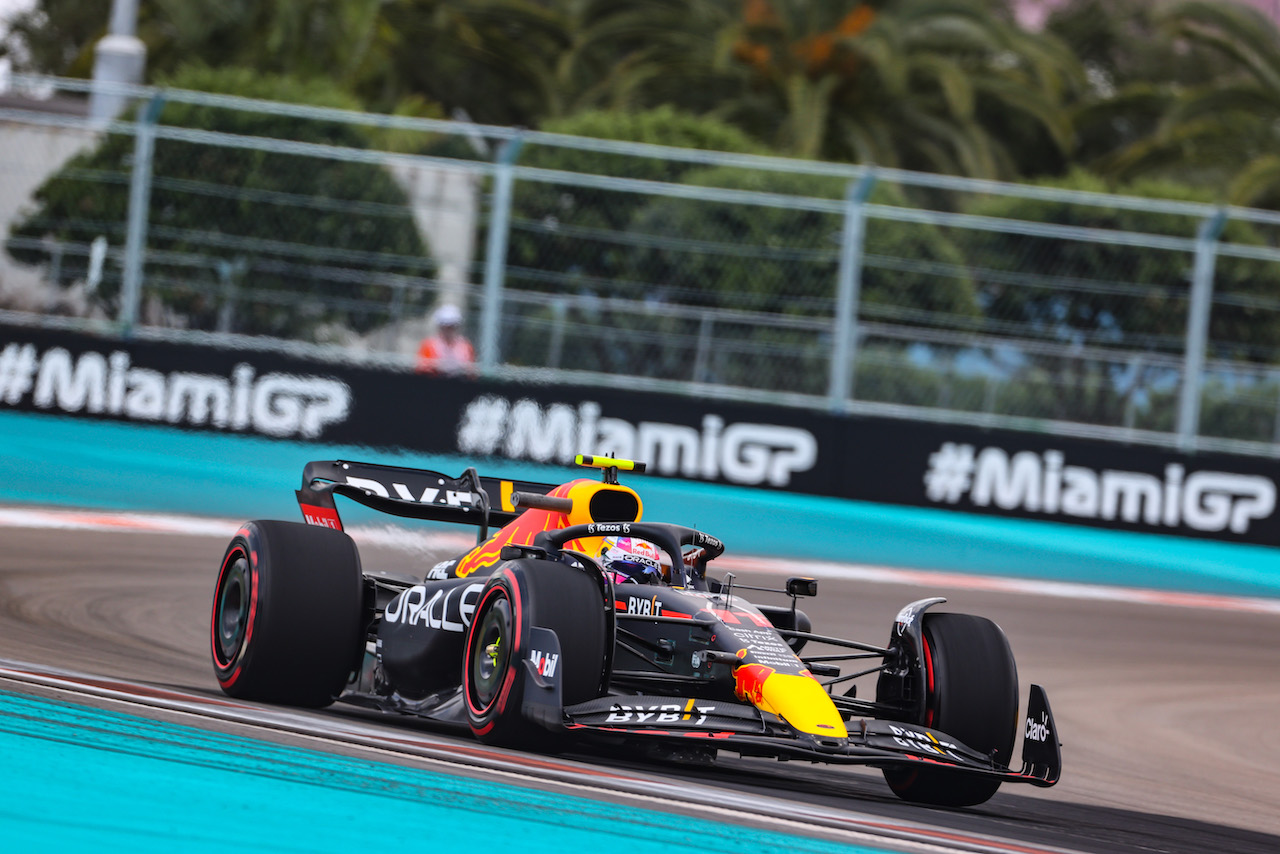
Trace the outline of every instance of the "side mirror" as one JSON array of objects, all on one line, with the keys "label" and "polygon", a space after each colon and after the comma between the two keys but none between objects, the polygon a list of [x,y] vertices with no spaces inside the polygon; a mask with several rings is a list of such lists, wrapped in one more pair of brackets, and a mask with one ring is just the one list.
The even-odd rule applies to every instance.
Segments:
[{"label": "side mirror", "polygon": [[787,580],[786,585],[786,591],[788,595],[795,597],[813,597],[817,595],[817,580],[812,578],[796,577],[792,577]]},{"label": "side mirror", "polygon": [[526,558],[548,559],[548,552],[544,549],[529,545],[505,545],[500,549],[499,558],[504,561]]}]

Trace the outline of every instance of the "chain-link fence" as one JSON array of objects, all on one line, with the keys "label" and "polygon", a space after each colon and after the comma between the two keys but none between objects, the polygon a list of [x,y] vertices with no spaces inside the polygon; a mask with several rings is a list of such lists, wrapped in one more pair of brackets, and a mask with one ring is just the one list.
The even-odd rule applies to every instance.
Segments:
[{"label": "chain-link fence", "polygon": [[859,167],[603,141],[450,122],[358,114],[179,91],[124,87],[132,106],[118,121],[92,127],[75,109],[85,82],[19,80],[25,94],[38,82],[63,100],[0,106],[0,187],[10,204],[1,286],[12,316],[34,323],[56,312],[146,335],[266,336],[300,347],[339,344],[345,353],[409,366],[435,306],[446,301],[461,306],[484,373],[665,388],[796,405],[1111,437],[1119,440],[1280,454],[1280,214],[995,183]]}]

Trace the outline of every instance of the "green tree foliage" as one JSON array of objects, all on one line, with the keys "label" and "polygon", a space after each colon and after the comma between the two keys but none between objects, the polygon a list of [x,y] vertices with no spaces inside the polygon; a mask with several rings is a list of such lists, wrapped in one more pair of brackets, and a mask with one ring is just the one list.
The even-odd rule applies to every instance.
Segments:
[{"label": "green tree foliage", "polygon": [[[1068,93],[1079,86],[1077,65],[1054,38],[1020,31],[987,0],[698,0],[280,0],[141,0],[139,35],[148,46],[150,74],[172,74],[193,56],[213,67],[231,65],[302,77],[322,75],[379,111],[463,110],[475,120],[532,127],[588,109],[641,110],[670,104],[685,112],[722,118],[783,153],[990,177],[1060,170],[1071,152],[1071,135],[1062,106]],[[41,48],[31,65],[42,70],[87,74],[93,39],[87,0],[38,0],[42,16],[27,18],[20,37],[35,46],[68,42],[63,53]]]},{"label": "green tree foliage", "polygon": [[[1191,252],[978,231],[955,237],[971,266],[984,312],[986,331],[1065,345],[1122,346],[1168,356],[1182,353],[1194,256]],[[1274,362],[1280,354],[1280,323],[1275,312],[1257,309],[1257,298],[1280,292],[1280,272],[1272,266],[1219,254],[1214,273],[1215,293],[1234,297],[1214,304],[1210,318],[1210,357]],[[975,202],[969,211],[979,215],[1125,232],[1195,238],[1201,220],[1174,212],[1154,212],[1026,198],[990,197]],[[1086,361],[1073,354],[1037,360],[1062,392],[1045,415],[1083,417],[1102,423],[1119,423],[1125,403],[1125,387],[1142,381],[1131,377],[1122,381],[1115,365]],[[1196,202],[1211,202],[1214,194],[1166,181],[1144,180],[1119,187],[1122,194]],[[1230,219],[1220,237],[1224,243],[1258,247],[1265,242],[1250,223]],[[1105,192],[1109,187],[1100,178],[1077,173],[1050,186],[1090,192]]]},{"label": "green tree foliage", "polygon": [[1234,204],[1275,207],[1280,200],[1280,80],[1280,33],[1272,20],[1253,9],[1238,4],[1195,1],[1155,7],[1081,3],[1075,13],[1055,19],[1055,29],[1080,50],[1094,44],[1094,52],[1086,57],[1102,87],[1077,113],[1084,162],[1116,183],[1143,177],[1164,177],[1215,191],[1217,198]]},{"label": "green tree foliage", "polygon": [[[1070,154],[1072,139],[1064,108],[1066,93],[1081,85],[1078,65],[1053,37],[1025,33],[975,0],[904,0],[886,3],[854,2],[807,3],[794,0],[706,0],[693,6],[678,0],[656,0],[643,10],[619,10],[618,22],[629,16],[638,32],[642,15],[652,37],[627,54],[626,100],[639,106],[674,102],[690,110],[722,117],[787,154],[991,177],[1011,177],[1030,164],[1034,171],[1059,170]],[[1048,159],[1046,164],[1032,163],[1035,154]]]},{"label": "green tree foliage", "polygon": [[105,32],[110,7],[99,0],[37,0],[31,8],[18,13],[9,23],[9,30],[0,44],[0,55],[9,57],[15,69],[87,77],[92,68],[92,47]]},{"label": "green tree foliage", "polygon": [[[1153,351],[1180,352],[1185,324],[1192,260],[1191,253],[1052,238],[1020,237],[984,231],[971,233],[962,248],[971,261],[989,317],[1023,322],[1047,339],[1067,342],[1142,345]],[[1194,238],[1202,221],[1184,214],[1144,211],[1026,198],[990,197],[975,203],[970,211],[982,215],[1114,231]],[[1245,309],[1219,305],[1211,318],[1210,339],[1221,344],[1216,355],[1250,358],[1249,352],[1266,352],[1280,346],[1280,322]],[[1234,294],[1273,294],[1280,290],[1280,272],[1244,259],[1220,255],[1215,265],[1215,291]],[[1213,202],[1213,194],[1167,181],[1145,180],[1122,186],[1123,194],[1192,202]],[[1044,284],[1034,287],[1011,284],[992,274],[1029,260],[1047,275]],[[1250,223],[1228,219],[1221,242],[1247,246],[1264,246],[1264,240]],[[1067,179],[1044,185],[1100,193],[1108,189],[1103,180],[1077,172]],[[1074,290],[1071,283],[1100,286]],[[1067,288],[1054,287],[1052,279],[1059,279]]]},{"label": "green tree foliage", "polygon": [[[825,392],[832,344],[825,327],[835,316],[840,244],[845,214],[810,210],[798,203],[805,199],[842,200],[848,189],[846,182],[832,178],[720,167],[692,172],[683,181],[694,185],[769,194],[796,200],[780,206],[697,202],[674,198],[655,198],[635,214],[630,230],[649,239],[630,254],[622,278],[653,300],[672,300],[679,304],[822,322],[822,333],[809,326],[726,324],[719,345],[734,344],[713,362],[714,379],[730,384],[818,394]],[[937,228],[871,218],[866,221],[860,284],[860,317],[887,322],[903,319],[903,311],[923,325],[948,325],[957,316],[976,317],[979,308],[972,282],[965,276],[963,259]],[[905,198],[892,185],[879,185],[867,201],[880,205],[906,206]]]},{"label": "green tree foliage", "polygon": [[[748,191],[794,201],[775,206],[560,188],[533,191],[535,197],[560,204],[557,213],[540,220],[526,220],[513,245],[507,281],[568,296],[568,319],[589,331],[564,342],[564,363],[669,379],[695,379],[816,394],[825,390],[844,211],[811,210],[802,200],[842,200],[848,187],[844,180],[741,168],[682,166],[681,183],[733,191]],[[862,285],[864,312],[892,321],[909,312],[916,321],[942,325],[958,316],[975,317],[979,306],[961,257],[937,229],[874,219],[868,223]],[[870,201],[901,206],[906,202],[892,186],[877,188]],[[715,338],[702,373],[695,376],[700,335]],[[701,327],[699,309],[715,310],[720,320],[712,333]],[[719,139],[726,131],[711,123],[695,135]],[[529,342],[526,359],[541,358],[536,342]],[[643,126],[650,115],[617,117]],[[670,168],[640,161],[635,170]],[[673,127],[669,119],[654,127]]]},{"label": "green tree foliage", "polygon": [[[682,303],[831,318],[843,215],[803,209],[797,205],[770,206],[689,201],[672,198],[654,198],[632,218],[632,230],[653,237],[671,239],[674,249],[658,245],[632,253],[623,277],[682,293]],[[925,312],[972,316],[979,312],[973,285],[961,274],[953,281],[928,271],[941,268],[963,271],[963,261],[953,245],[934,227],[873,218],[866,223],[861,298],[865,304],[911,306]],[[847,191],[846,182],[826,177],[755,171],[726,167],[693,171],[683,183],[805,199],[842,199]],[[870,204],[905,206],[905,199],[895,187],[881,184],[871,193]],[[688,252],[685,245],[704,243],[707,252]]]},{"label": "green tree foliage", "polygon": [[[524,180],[516,187],[512,215],[513,230],[507,262],[514,267],[561,271],[571,258],[576,276],[590,278],[612,278],[622,273],[626,244],[609,243],[625,233],[636,210],[648,203],[648,197],[642,192],[607,191]],[[552,133],[726,152],[763,154],[766,149],[729,124],[681,113],[668,106],[637,112],[592,111],[546,123],[544,130]],[[588,174],[603,174],[648,181],[679,182],[699,165],[655,156],[650,158],[545,146],[530,145],[521,151],[518,162],[523,166]],[[598,251],[582,251],[594,236],[603,240]]]},{"label": "green tree foliage", "polygon": [[[212,328],[227,295],[218,288],[220,261],[236,271],[253,298],[241,300],[234,313],[234,332],[305,338],[319,325],[339,316],[352,328],[366,328],[376,322],[386,295],[377,280],[383,271],[422,271],[428,262],[403,191],[388,172],[379,166],[160,138],[155,143],[147,252],[154,266],[160,256],[187,259],[181,277],[148,274],[149,293],[195,328]],[[13,225],[7,251],[20,264],[48,265],[53,254],[46,242],[85,244],[101,233],[118,246],[123,241],[134,147],[132,136],[108,135],[93,149],[77,156],[35,192],[35,209]],[[358,148],[367,144],[360,131],[350,125],[302,120],[286,116],[169,103],[160,115],[167,126]],[[305,84],[248,70],[192,68],[168,81],[175,87],[281,98],[301,103],[351,108],[354,102],[325,83]],[[115,311],[120,279],[107,277],[94,296],[110,313]],[[81,273],[65,267],[58,284],[66,286]]]},{"label": "green tree foliage", "polygon": [[[635,358],[638,343],[669,332],[672,324],[624,310],[602,312],[591,303],[597,298],[661,301],[644,282],[626,280],[632,257],[646,238],[633,230],[633,219],[651,200],[647,193],[574,186],[522,179],[514,192],[506,281],[515,288],[574,297],[575,307],[568,319],[599,332],[567,342],[563,364],[615,366]],[[681,113],[667,107],[644,111],[591,111],[546,123],[548,132],[677,147],[751,154],[764,153],[763,147],[729,124]],[[589,174],[608,174],[644,181],[681,182],[688,173],[702,169],[699,164],[654,157],[627,156],[606,152],[530,145],[520,151],[519,164],[542,169]],[[544,357],[543,336],[536,326],[510,330],[505,355],[518,363],[538,364]],[[663,366],[660,359],[645,359],[633,366],[648,365],[656,376],[688,378],[689,364]],[[670,348],[665,357],[678,363],[686,354]],[[633,344],[619,347],[616,342],[627,337]],[[546,309],[538,315],[544,319],[551,313]]]},{"label": "green tree foliage", "polygon": [[[171,75],[192,60],[214,67],[249,67],[265,73],[283,73],[301,77],[327,76],[336,84],[346,86],[375,64],[386,41],[379,39],[379,0],[275,0],[269,4],[248,0],[139,0],[136,31],[148,49],[148,74],[152,80]],[[31,9],[16,16],[4,43],[4,52],[16,58],[18,69],[86,77],[92,69],[94,46],[107,31],[111,4],[96,0],[36,0]]]}]

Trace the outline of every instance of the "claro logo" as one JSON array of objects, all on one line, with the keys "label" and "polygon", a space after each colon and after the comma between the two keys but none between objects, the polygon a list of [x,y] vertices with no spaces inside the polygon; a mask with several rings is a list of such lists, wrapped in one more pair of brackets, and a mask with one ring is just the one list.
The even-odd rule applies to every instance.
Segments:
[{"label": "claro logo", "polygon": [[1269,477],[1213,471],[1188,472],[1181,463],[1166,464],[1163,479],[1148,473],[1117,470],[1097,470],[1067,463],[1063,451],[1018,452],[1011,455],[999,447],[987,447],[976,453],[974,446],[947,442],[930,456],[924,479],[928,500],[956,504],[967,495],[970,504],[1092,519],[1119,520],[1127,523],[1171,527],[1186,526],[1196,531],[1246,534],[1252,521],[1270,518],[1276,507],[1276,484]]},{"label": "claro logo", "polygon": [[238,363],[229,376],[180,372],[163,372],[133,365],[128,352],[116,351],[107,355],[91,351],[75,356],[63,348],[52,348],[40,354],[34,345],[10,343],[0,353],[0,401],[14,407],[28,398],[38,408],[73,413],[105,414],[132,420],[240,431],[248,430],[274,437],[318,437],[327,426],[346,420],[351,406],[351,391],[344,382],[327,377],[272,373],[258,376],[252,364]]},{"label": "claro logo", "polygon": [[809,431],[798,428],[752,423],[728,423],[713,413],[703,417],[701,431],[690,426],[656,422],[636,422],[604,416],[598,403],[587,401],[574,406],[557,402],[544,408],[528,398],[512,402],[504,398],[486,395],[476,398],[465,408],[458,430],[458,448],[462,453],[492,455],[546,462],[569,462],[582,450],[645,461],[659,474],[711,480],[722,479],[737,484],[787,486],[795,473],[811,470],[817,460],[817,440]]}]

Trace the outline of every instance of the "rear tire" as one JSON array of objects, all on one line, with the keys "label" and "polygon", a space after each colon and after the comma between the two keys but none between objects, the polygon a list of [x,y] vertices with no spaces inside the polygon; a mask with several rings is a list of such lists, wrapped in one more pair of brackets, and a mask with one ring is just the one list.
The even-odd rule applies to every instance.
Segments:
[{"label": "rear tire", "polygon": [[552,733],[522,716],[522,706],[525,671],[523,663],[530,643],[530,630],[535,625],[555,632],[560,645],[559,675],[564,706],[602,696],[606,678],[606,645],[609,641],[605,600],[600,581],[586,571],[551,561],[521,560],[507,563],[496,571],[482,592],[467,635],[463,663],[463,694],[472,733],[483,742],[518,748],[546,750],[560,746]]},{"label": "rear tire", "polygon": [[257,521],[246,523],[232,539],[223,558],[213,598],[210,642],[215,673],[222,691],[235,698],[309,707],[326,707],[341,693],[362,655],[364,636],[362,621],[363,587],[359,557],[354,542],[344,532],[291,522]]},{"label": "rear tire", "polygon": [[[979,752],[993,754],[998,764],[1009,765],[1017,728],[1018,686],[1016,667],[1008,641],[1000,627],[986,618],[966,614],[932,613],[923,616],[926,703],[923,719],[914,723],[944,732]],[[946,806],[971,806],[987,802],[1002,784],[999,779],[934,768],[885,768],[884,777],[895,794],[907,801]]]}]

